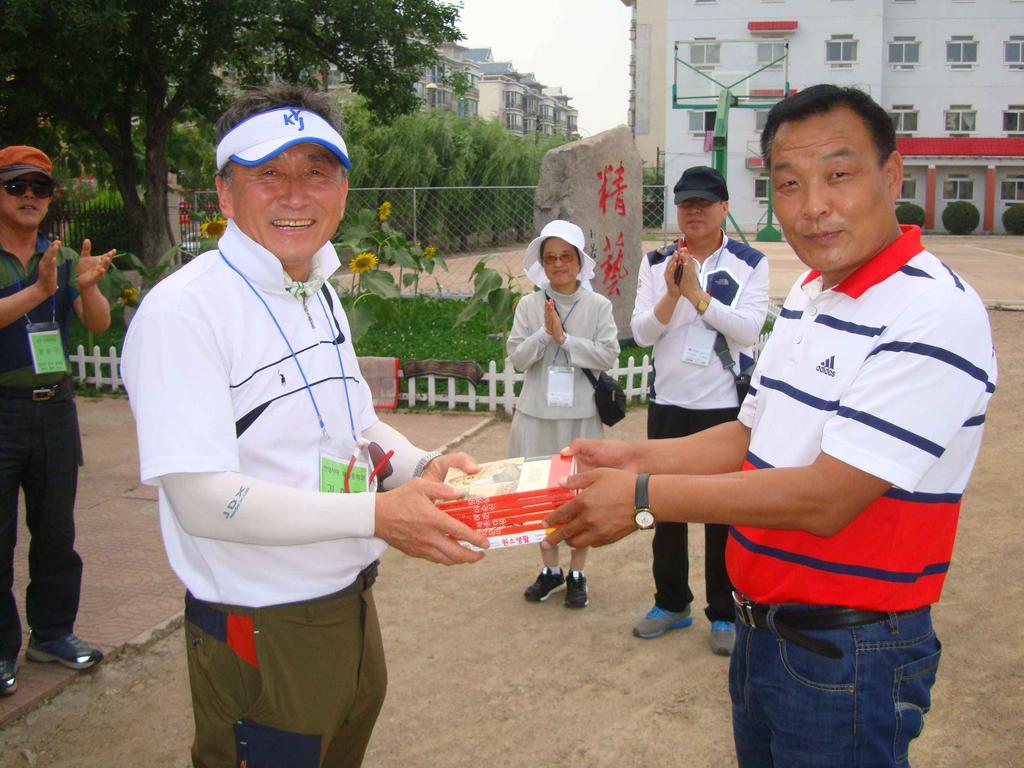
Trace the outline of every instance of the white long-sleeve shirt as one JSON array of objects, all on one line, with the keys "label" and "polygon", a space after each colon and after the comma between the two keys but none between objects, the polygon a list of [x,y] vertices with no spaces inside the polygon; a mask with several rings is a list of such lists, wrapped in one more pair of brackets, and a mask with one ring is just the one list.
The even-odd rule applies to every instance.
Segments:
[{"label": "white long-sleeve shirt", "polygon": [[640,264],[636,297],[631,323],[634,340],[641,346],[653,345],[654,373],[650,385],[650,399],[655,403],[693,409],[712,409],[738,407],[738,401],[732,372],[726,370],[713,350],[707,367],[683,361],[688,331],[698,323],[723,334],[738,369],[748,363],[767,314],[769,274],[767,258],[759,251],[724,235],[720,249],[706,258],[699,271],[700,284],[713,298],[702,316],[686,298],[680,298],[668,324],[662,324],[654,314],[654,307],[667,290],[664,273],[667,264],[678,244],[673,243],[645,254]]}]

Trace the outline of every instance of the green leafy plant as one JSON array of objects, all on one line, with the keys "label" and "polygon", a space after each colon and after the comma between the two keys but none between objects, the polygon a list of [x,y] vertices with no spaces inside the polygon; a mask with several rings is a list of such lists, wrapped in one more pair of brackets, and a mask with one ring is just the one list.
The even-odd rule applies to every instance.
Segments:
[{"label": "green leafy plant", "polygon": [[964,235],[969,234],[976,229],[980,221],[980,214],[977,207],[967,201],[958,201],[948,204],[942,214],[942,222],[946,230],[951,234]]},{"label": "green leafy plant", "polygon": [[899,223],[912,225],[923,226],[925,219],[925,213],[923,208],[913,203],[905,202],[898,205],[895,210],[896,216]]},{"label": "green leafy plant", "polygon": [[1024,235],[1024,203],[1019,203],[1010,206],[1005,210],[1002,216],[1002,222],[1005,229],[1008,234],[1019,235]]},{"label": "green leafy plant", "polygon": [[513,276],[508,270],[504,275],[487,265],[489,256],[481,259],[475,266],[472,272],[474,292],[468,303],[456,320],[455,326],[464,324],[482,312],[489,313],[489,322],[492,329],[504,333],[510,329],[517,301],[523,294],[514,287]]},{"label": "green leafy plant", "polygon": [[[349,311],[350,324],[354,339],[358,340],[377,321],[391,322],[400,316],[400,300],[403,289],[411,289],[413,296],[419,296],[421,275],[432,274],[437,267],[447,271],[447,264],[434,247],[409,240],[402,232],[389,223],[392,213],[392,204],[385,200],[375,210],[364,208],[346,217],[334,242],[335,247],[351,273],[351,282],[347,289],[353,298]],[[397,279],[389,270],[398,267]]]}]

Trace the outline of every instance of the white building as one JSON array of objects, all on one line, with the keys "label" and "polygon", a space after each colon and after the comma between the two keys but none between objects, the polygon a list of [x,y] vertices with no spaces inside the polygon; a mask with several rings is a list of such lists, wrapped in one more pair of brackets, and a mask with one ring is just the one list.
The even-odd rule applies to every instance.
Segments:
[{"label": "white building", "polygon": [[[705,130],[713,126],[713,116],[691,109],[673,108],[673,84],[676,80],[675,41],[701,41],[681,48],[691,64],[714,75],[730,50],[740,47],[726,40],[749,40],[762,59],[769,60],[789,42],[789,87],[797,90],[823,81],[863,89],[892,114],[906,168],[902,199],[925,208],[925,229],[942,231],[942,210],[953,200],[970,200],[981,212],[980,232],[1003,232],[1001,215],[1010,204],[1024,202],[1024,0],[633,0],[633,90],[629,117],[644,162],[653,165],[660,159],[668,186],[690,165],[710,163],[710,152],[705,151]],[[765,112],[732,109],[730,113],[728,171],[732,213],[744,231],[755,231],[766,207],[767,179],[756,152]]]},{"label": "white building", "polygon": [[450,44],[439,49],[440,61],[425,72],[417,86],[426,109],[438,109],[455,112],[461,116],[479,116],[486,119],[496,117],[515,135],[571,135],[577,132],[578,111],[569,105],[570,98],[558,87],[546,87],[531,73],[519,73],[511,62],[495,62],[490,48],[471,48]]}]

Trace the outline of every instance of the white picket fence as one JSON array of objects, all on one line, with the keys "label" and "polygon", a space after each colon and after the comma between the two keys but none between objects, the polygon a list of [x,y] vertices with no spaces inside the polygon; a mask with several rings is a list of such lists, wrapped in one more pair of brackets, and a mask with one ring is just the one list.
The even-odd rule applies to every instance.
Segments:
[{"label": "white picket fence", "polygon": [[[495,361],[490,361],[481,382],[475,386],[466,379],[429,374],[425,376],[425,391],[419,391],[419,379],[415,377],[405,378],[398,400],[405,405],[424,404],[431,408],[446,408],[453,411],[463,406],[470,411],[484,410],[495,411],[499,408],[512,413],[524,375],[515,371],[507,358],[500,369]],[[116,348],[111,346],[105,356],[98,346],[94,346],[92,353],[87,355],[83,345],[78,345],[76,353],[70,355],[75,379],[98,389],[109,388],[111,392],[123,392],[123,384],[120,374],[120,358]],[[624,367],[617,366],[607,372],[622,385],[628,404],[635,399],[646,403],[652,369],[650,356],[645,354],[638,364],[632,355]],[[755,358],[769,337],[765,334],[761,336],[754,350]]]}]

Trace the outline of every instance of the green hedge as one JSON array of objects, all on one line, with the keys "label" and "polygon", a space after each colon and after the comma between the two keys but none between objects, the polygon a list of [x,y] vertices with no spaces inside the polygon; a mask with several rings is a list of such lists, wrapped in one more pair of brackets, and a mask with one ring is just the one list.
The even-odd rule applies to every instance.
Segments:
[{"label": "green hedge", "polygon": [[913,203],[906,202],[896,206],[895,213],[898,221],[902,224],[915,225],[923,227],[925,219],[925,212],[923,208]]},{"label": "green hedge", "polygon": [[942,222],[946,230],[951,234],[964,235],[969,234],[977,228],[980,222],[980,213],[977,207],[968,201],[958,201],[948,204],[942,213]]},{"label": "green hedge", "polygon": [[1005,229],[1008,234],[1019,235],[1024,235],[1024,203],[1019,203],[1010,206],[1004,212],[1002,218],[1002,222]]}]

